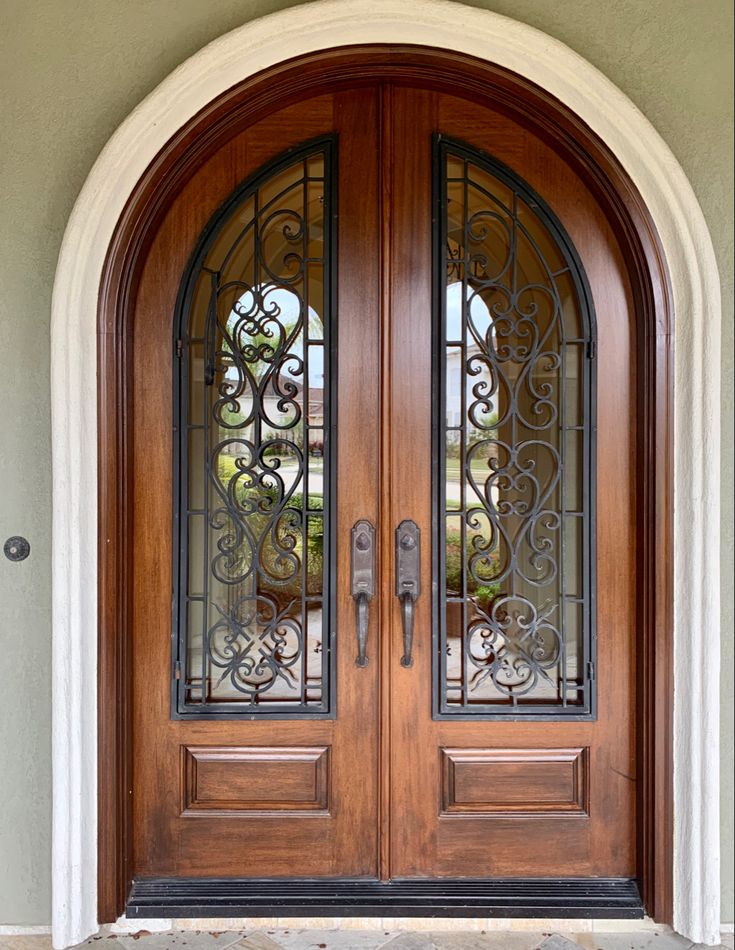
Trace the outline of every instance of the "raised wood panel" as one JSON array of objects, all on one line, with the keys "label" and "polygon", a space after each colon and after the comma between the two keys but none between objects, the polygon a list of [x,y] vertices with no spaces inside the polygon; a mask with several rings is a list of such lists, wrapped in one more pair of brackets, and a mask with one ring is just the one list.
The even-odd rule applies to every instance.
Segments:
[{"label": "raised wood panel", "polygon": [[183,815],[220,814],[231,816],[233,812],[244,814],[279,812],[327,812],[329,797],[329,747],[192,747],[182,746],[182,785]]},{"label": "raised wood panel", "polygon": [[445,748],[441,750],[442,766],[442,814],[452,816],[466,814],[475,817],[554,817],[587,816],[589,780],[588,769],[589,748],[525,749],[459,749]]}]

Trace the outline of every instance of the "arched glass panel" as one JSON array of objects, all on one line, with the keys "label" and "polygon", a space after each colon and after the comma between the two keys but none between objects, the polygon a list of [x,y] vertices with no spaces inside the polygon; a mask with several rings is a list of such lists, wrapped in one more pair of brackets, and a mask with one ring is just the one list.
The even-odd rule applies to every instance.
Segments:
[{"label": "arched glass panel", "polygon": [[332,650],[330,636],[333,601],[330,581],[333,552],[333,302],[332,298],[333,140],[317,141],[274,162],[240,187],[211,221],[196,250],[181,288],[176,343],[178,366],[176,399],[177,493],[175,500],[175,601],[174,714],[190,716],[317,716],[333,714]]},{"label": "arched glass panel", "polygon": [[476,150],[438,137],[435,143],[435,199],[438,205],[435,253],[439,278],[435,328],[435,503],[434,570],[439,582],[435,608],[436,648],[436,715],[493,717],[587,717],[594,714],[594,490],[594,314],[583,269],[567,235],[544,202],[504,166]]}]

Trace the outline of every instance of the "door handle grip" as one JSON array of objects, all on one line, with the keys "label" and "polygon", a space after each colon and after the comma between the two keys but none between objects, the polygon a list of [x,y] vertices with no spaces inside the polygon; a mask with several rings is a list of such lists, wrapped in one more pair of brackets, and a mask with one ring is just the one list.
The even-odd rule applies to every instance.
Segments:
[{"label": "door handle grip", "polygon": [[420,529],[413,520],[403,520],[396,530],[396,594],[401,605],[403,642],[403,653],[401,664],[405,669],[413,666],[414,606],[420,594]]},{"label": "door handle grip", "polygon": [[363,668],[368,665],[367,646],[369,623],[369,602],[374,595],[375,583],[375,529],[371,522],[363,519],[357,521],[351,530],[351,594],[356,604],[356,629],[357,649],[356,666]]},{"label": "door handle grip", "polygon": [[368,665],[368,659],[366,654],[368,629],[369,625],[369,599],[366,593],[362,592],[355,595],[356,609],[357,649],[356,666],[363,668]]},{"label": "door handle grip", "polygon": [[412,649],[413,645],[414,617],[414,599],[412,595],[408,593],[404,593],[401,597],[402,625],[403,635],[403,655],[400,662],[403,667],[408,668],[413,665]]}]

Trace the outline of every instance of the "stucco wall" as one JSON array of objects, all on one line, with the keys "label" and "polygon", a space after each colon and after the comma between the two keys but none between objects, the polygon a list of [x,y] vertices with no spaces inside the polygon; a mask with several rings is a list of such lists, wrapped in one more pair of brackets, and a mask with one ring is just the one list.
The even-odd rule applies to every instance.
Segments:
[{"label": "stucco wall", "polygon": [[[132,0],[122,4],[109,0],[4,0],[0,48],[0,191],[2,195],[0,273],[0,542],[13,533],[27,535],[33,547],[30,559],[17,565],[0,558],[0,673],[4,698],[0,727],[0,923],[35,924],[49,922],[50,812],[50,627],[49,622],[50,468],[48,319],[53,272],[63,230],[74,201],[94,159],[120,121],[173,68],[211,39],[256,16],[291,5],[288,0],[219,0],[215,5],[187,0]],[[573,0],[561,5],[542,0],[478,0],[475,4],[518,18],[562,40],[606,73],[645,113],[668,142],[691,179],[711,229],[723,277],[725,329],[723,343],[723,512],[723,579],[733,576],[732,497],[732,387],[733,379],[731,90],[733,14],[731,0]],[[723,587],[724,670],[723,685],[723,920],[733,920],[732,717],[733,586],[725,580]]]}]

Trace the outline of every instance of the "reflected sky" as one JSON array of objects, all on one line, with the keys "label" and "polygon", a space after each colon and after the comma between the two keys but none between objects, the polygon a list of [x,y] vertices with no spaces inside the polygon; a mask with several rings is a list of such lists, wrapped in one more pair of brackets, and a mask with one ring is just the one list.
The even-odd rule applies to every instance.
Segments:
[{"label": "reflected sky", "polygon": [[[300,316],[301,300],[299,296],[288,288],[269,285],[261,285],[255,289],[267,295],[267,303],[277,312],[273,315],[288,331],[296,324]],[[323,346],[311,346],[309,356],[311,385],[317,388],[323,386],[324,372],[324,363]],[[321,319],[314,309],[309,306],[308,313],[309,337],[321,341],[323,337],[323,329]],[[253,308],[254,300],[253,292],[249,289],[236,301],[236,307],[241,308],[241,312],[248,312]],[[289,353],[303,359],[304,343],[304,334],[300,332],[289,348]],[[233,331],[241,317],[233,307],[227,322],[228,330]],[[294,364],[286,363],[282,368],[282,374],[293,379],[299,379],[302,374],[294,374],[290,369]],[[237,378],[237,367],[229,367],[227,373],[228,378]],[[257,312],[262,317],[262,311]]]}]

